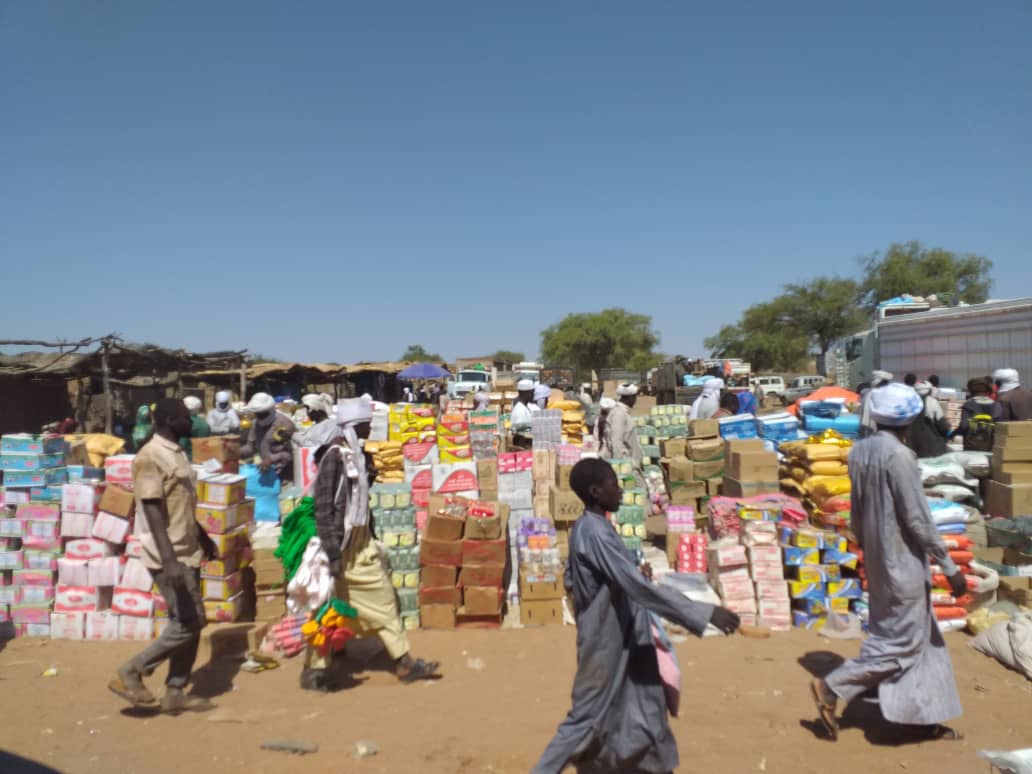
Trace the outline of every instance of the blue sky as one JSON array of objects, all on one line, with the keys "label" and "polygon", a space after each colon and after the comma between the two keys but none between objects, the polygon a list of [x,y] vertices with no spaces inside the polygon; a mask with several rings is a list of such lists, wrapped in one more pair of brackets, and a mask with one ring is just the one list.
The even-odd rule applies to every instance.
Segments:
[{"label": "blue sky", "polygon": [[1032,45],[1032,5],[1024,1],[898,3],[484,2],[351,3],[175,2],[5,3],[0,10],[0,259],[5,274],[0,337],[76,338],[116,331],[129,339],[204,350],[240,347],[293,360],[395,359],[412,342],[454,358],[510,348],[536,353],[541,330],[568,313],[617,305],[653,315],[663,351],[699,355],[703,338],[785,284],[820,274],[854,274],[857,256],[909,239],[993,258],[996,296],[1032,295]]}]

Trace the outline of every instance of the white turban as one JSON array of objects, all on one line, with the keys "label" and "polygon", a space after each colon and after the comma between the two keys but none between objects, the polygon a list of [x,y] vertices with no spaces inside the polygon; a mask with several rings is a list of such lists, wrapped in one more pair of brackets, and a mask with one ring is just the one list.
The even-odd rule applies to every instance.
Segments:
[{"label": "white turban", "polygon": [[1006,368],[1004,369],[997,369],[993,374],[993,380],[998,386],[998,392],[1003,393],[1014,390],[1020,386],[1018,370]]},{"label": "white turban", "polygon": [[913,386],[918,395],[923,397],[931,395],[934,388],[930,382],[924,381],[920,381]]},{"label": "white turban", "polygon": [[539,384],[534,387],[534,399],[538,400],[543,398],[546,399],[550,398],[551,394],[551,389],[547,385]]},{"label": "white turban", "polygon": [[231,393],[228,391],[218,391],[215,396],[217,405],[226,404],[230,403],[231,397]]},{"label": "white turban", "polygon": [[258,413],[272,411],[275,407],[275,399],[270,395],[263,392],[259,392],[254,394],[247,404],[246,409],[251,412]]},{"label": "white turban", "polygon": [[316,394],[313,393],[302,396],[301,403],[310,411],[324,411],[327,415],[331,413],[332,409],[332,402],[325,394]]},{"label": "white turban", "polygon": [[885,384],[892,382],[893,378],[893,374],[890,372],[879,370],[872,371],[871,382],[872,387],[879,387]]},{"label": "white turban", "polygon": [[599,404],[601,411],[606,412],[610,411],[617,405],[616,401],[608,397],[604,397],[600,400]]},{"label": "white turban", "polygon": [[893,427],[902,427],[910,424],[923,411],[923,402],[914,389],[904,384],[892,382],[888,384],[874,389],[869,393],[870,413],[875,424]]},{"label": "white turban", "polygon": [[702,389],[703,393],[710,396],[717,395],[724,389],[725,383],[723,379],[717,378],[710,378],[703,382]]},{"label": "white turban", "polygon": [[336,415],[336,420],[338,424],[348,426],[371,421],[372,417],[372,406],[370,401],[367,396],[356,398],[338,400]]},{"label": "white turban", "polygon": [[517,384],[517,391],[522,392],[533,391],[535,388],[535,384],[532,380],[526,379],[521,379]]},{"label": "white turban", "polygon": [[620,397],[626,397],[638,395],[639,389],[636,384],[629,383],[625,383],[618,386],[617,391],[617,395]]},{"label": "white turban", "polygon": [[203,405],[200,399],[195,396],[191,395],[185,397],[183,401],[186,407],[190,412],[195,414],[201,410]]}]

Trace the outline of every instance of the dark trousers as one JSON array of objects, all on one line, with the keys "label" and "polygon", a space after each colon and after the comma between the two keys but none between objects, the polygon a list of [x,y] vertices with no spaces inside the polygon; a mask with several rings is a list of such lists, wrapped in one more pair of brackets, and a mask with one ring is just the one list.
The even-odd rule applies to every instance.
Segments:
[{"label": "dark trousers", "polygon": [[166,682],[167,687],[183,689],[189,683],[200,640],[200,633],[206,623],[204,607],[200,589],[200,570],[196,569],[186,574],[184,588],[177,589],[169,583],[161,571],[152,572],[154,580],[168,607],[169,623],[158,639],[130,661],[132,666],[146,676],[151,675],[164,661],[169,660],[169,670]]}]

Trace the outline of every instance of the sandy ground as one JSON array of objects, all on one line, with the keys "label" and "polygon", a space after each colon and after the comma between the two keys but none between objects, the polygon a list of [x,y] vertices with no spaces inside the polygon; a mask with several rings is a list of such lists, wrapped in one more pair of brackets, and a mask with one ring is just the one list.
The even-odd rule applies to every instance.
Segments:
[{"label": "sandy ground", "polygon": [[[309,695],[296,688],[300,664],[295,660],[274,671],[255,675],[238,671],[238,660],[200,661],[194,690],[213,698],[218,708],[208,713],[174,717],[134,715],[104,688],[116,665],[139,648],[138,644],[50,642],[27,639],[10,642],[0,655],[0,749],[66,772],[287,771],[302,766],[312,772],[527,772],[567,710],[574,663],[574,631],[571,626],[527,630],[419,632],[412,637],[414,654],[443,661],[444,678],[438,682],[401,686],[376,658],[365,664],[351,659],[354,685],[333,695]],[[685,771],[732,772],[898,772],[938,774],[989,770],[976,753],[979,749],[1032,747],[1032,683],[968,648],[966,634],[948,635],[966,715],[956,724],[967,735],[963,742],[902,744],[869,704],[858,708],[865,727],[847,722],[837,744],[821,738],[808,690],[809,670],[822,671],[858,651],[859,643],[831,641],[813,632],[794,631],[763,640],[732,638],[692,639],[677,647],[683,673],[682,713],[673,723]],[[289,736],[318,742],[319,752],[301,759],[259,749],[263,739]],[[378,755],[357,761],[351,756],[354,742],[370,738],[381,747]],[[58,676],[41,677],[42,670],[56,665]],[[0,771],[18,771],[12,763],[0,761]]]}]

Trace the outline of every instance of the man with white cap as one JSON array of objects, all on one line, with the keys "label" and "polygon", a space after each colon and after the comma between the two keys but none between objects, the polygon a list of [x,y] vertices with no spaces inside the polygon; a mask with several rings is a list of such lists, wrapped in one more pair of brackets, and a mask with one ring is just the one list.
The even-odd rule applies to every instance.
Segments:
[{"label": "man with white cap", "polygon": [[534,401],[535,389],[535,383],[529,379],[522,379],[517,384],[518,397],[513,406],[510,418],[510,427],[512,435],[513,447],[519,449],[532,449],[531,428],[531,422],[532,414],[540,410]]},{"label": "man with white cap", "polygon": [[857,442],[849,456],[848,464],[852,495],[852,530],[864,554],[864,567],[869,580],[870,630],[858,657],[848,661],[822,679],[814,679],[810,686],[822,720],[831,738],[837,738],[838,724],[835,713],[838,698],[848,702],[876,687],[882,715],[892,723],[921,727],[923,739],[959,739],[959,733],[941,724],[962,714],[949,653],[932,610],[929,593],[930,557],[940,568],[956,598],[967,592],[967,579],[951,558],[935,526],[925,496],[916,457],[904,442],[908,427],[923,410],[923,402],[912,388],[894,382],[872,390],[868,399],[870,413],[878,431],[873,437]]},{"label": "man with white cap", "polygon": [[540,410],[545,410],[551,395],[551,389],[545,384],[538,383],[534,387],[534,393],[533,398],[534,402]]},{"label": "man with white cap", "polygon": [[[353,626],[358,637],[379,636],[394,664],[397,678],[406,683],[435,676],[439,664],[411,658],[405,629],[397,608],[395,592],[372,534],[369,509],[369,487],[376,474],[363,446],[371,430],[372,406],[368,396],[339,401],[335,419],[338,428],[337,439],[318,453],[318,471],[313,488],[314,507],[318,538],[329,562],[330,573],[336,579],[333,596],[347,602],[359,612]],[[307,652],[301,682],[302,689],[324,691],[333,688],[328,672],[331,656],[320,657],[311,646]]]},{"label": "man with white cap", "polygon": [[872,374],[870,388],[860,391],[861,407],[860,433],[862,437],[867,437],[873,434],[878,430],[870,414],[870,410],[868,398],[872,390],[891,383],[893,379],[893,374],[887,371],[875,370]]},{"label": "man with white cap", "polygon": [[599,414],[594,429],[594,435],[599,456],[605,459],[612,458],[611,447],[610,429],[608,423],[609,414],[616,405],[616,401],[608,397],[602,397],[599,403]]},{"label": "man with white cap", "polygon": [[294,477],[293,462],[293,452],[291,439],[295,431],[295,425],[288,417],[276,411],[275,401],[270,394],[259,392],[254,394],[247,405],[246,410],[255,416],[246,442],[240,449],[241,458],[247,460],[257,455],[261,456],[260,465],[262,471],[274,469],[282,482],[292,482]]},{"label": "man with white cap", "polygon": [[483,411],[489,409],[490,397],[485,386],[477,386],[473,395],[473,400],[476,411]]},{"label": "man with white cap", "polygon": [[1032,419],[1032,391],[1021,387],[1018,372],[1014,369],[1007,368],[996,370],[992,376],[998,392],[997,400],[1001,416],[999,421],[1007,422],[1012,421],[1026,421]]},{"label": "man with white cap", "polygon": [[207,421],[212,435],[221,435],[234,434],[240,432],[240,417],[230,404],[232,394],[228,391],[218,391],[215,397],[215,405],[212,410],[208,412]]},{"label": "man with white cap", "polygon": [[711,419],[720,407],[720,395],[725,385],[724,381],[719,378],[710,378],[703,382],[701,393],[691,405],[689,419]]},{"label": "man with white cap", "polygon": [[203,438],[211,435],[209,426],[205,419],[201,414],[203,407],[202,401],[196,396],[190,395],[183,398],[183,402],[190,414],[191,422],[191,432],[189,437],[180,439],[180,444],[184,449],[192,461],[192,438]]},{"label": "man with white cap", "polygon": [[625,382],[617,388],[618,399],[607,417],[605,435],[608,436],[609,459],[630,459],[633,464],[634,475],[641,490],[646,488],[643,465],[644,457],[641,447],[636,426],[629,412],[636,405],[639,389],[637,385]]},{"label": "man with white cap", "polygon": [[301,401],[306,410],[308,420],[312,421],[312,425],[294,435],[292,440],[295,445],[301,447],[318,447],[329,443],[336,438],[338,434],[334,417],[330,416],[334,407],[328,395],[311,393],[303,396]]}]

